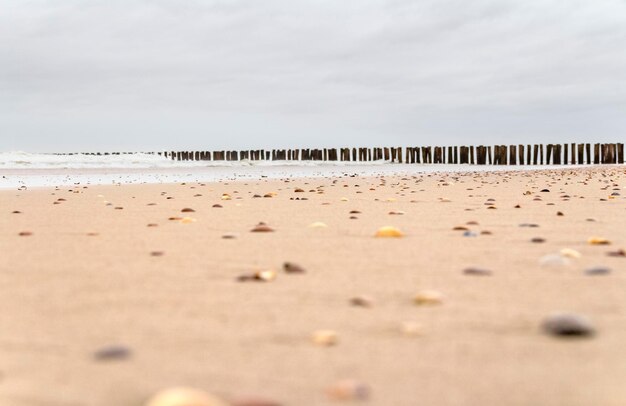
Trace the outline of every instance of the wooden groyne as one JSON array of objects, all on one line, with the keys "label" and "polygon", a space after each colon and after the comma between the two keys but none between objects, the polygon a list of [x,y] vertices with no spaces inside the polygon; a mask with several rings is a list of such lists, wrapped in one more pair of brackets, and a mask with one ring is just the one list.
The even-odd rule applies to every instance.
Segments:
[{"label": "wooden groyne", "polygon": [[[624,164],[624,143],[571,143],[569,144],[532,144],[480,146],[430,146],[408,147],[370,147],[348,148],[245,150],[189,151],[176,151],[148,152],[177,161],[294,161],[367,162],[383,160],[394,163],[419,164],[455,164],[490,165],[565,165]],[[117,155],[130,153],[114,152],[116,153],[82,153],[90,155]]]}]

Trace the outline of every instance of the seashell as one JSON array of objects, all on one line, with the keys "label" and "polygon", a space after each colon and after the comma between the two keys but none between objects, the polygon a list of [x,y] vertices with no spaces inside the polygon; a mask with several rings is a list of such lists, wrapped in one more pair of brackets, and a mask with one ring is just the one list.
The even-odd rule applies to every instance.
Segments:
[{"label": "seashell", "polygon": [[333,346],[338,344],[338,337],[337,333],[331,330],[317,330],[312,335],[312,339],[313,343],[319,346]]},{"label": "seashell", "polygon": [[188,224],[198,221],[194,218],[188,217],[184,217],[179,221],[183,224]]},{"label": "seashell", "polygon": [[325,223],[321,222],[315,222],[308,225],[309,228],[326,228],[328,227]]},{"label": "seashell", "polygon": [[418,305],[435,305],[443,303],[443,295],[439,291],[433,290],[422,290],[415,295],[413,299],[414,303]]},{"label": "seashell", "polygon": [[375,235],[375,237],[380,237],[389,238],[387,237],[395,238],[399,238],[404,236],[404,234],[397,228],[390,226],[385,226],[378,229]]},{"label": "seashell", "polygon": [[224,194],[221,196],[221,200],[232,200],[232,197],[228,194]]},{"label": "seashell", "polygon": [[206,392],[194,389],[181,387],[177,387],[164,390],[157,393],[146,402],[144,406],[229,406],[226,402]]},{"label": "seashell", "polygon": [[595,237],[591,237],[587,240],[588,244],[593,245],[609,245],[610,243],[611,242],[607,239],[602,237],[593,236]]},{"label": "seashell", "polygon": [[582,254],[579,252],[573,249],[568,248],[564,248],[560,250],[560,254],[565,257],[577,259],[582,257]]},{"label": "seashell", "polygon": [[400,332],[405,335],[410,336],[418,336],[423,334],[423,328],[421,324],[415,322],[409,321],[405,321],[400,324]]}]

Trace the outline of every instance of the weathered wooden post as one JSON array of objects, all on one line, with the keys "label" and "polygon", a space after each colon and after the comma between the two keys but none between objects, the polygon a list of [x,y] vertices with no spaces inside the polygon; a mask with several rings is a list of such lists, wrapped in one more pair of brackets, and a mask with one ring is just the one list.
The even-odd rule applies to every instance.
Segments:
[{"label": "weathered wooden post", "polygon": [[509,164],[512,165],[516,165],[517,163],[517,153],[516,146],[514,145],[510,145],[509,148]]},{"label": "weathered wooden post", "polygon": [[624,144],[623,143],[619,143],[618,145],[617,143],[617,162],[620,164],[624,164],[625,160]]},{"label": "weathered wooden post", "polygon": [[546,165],[550,165],[551,161],[553,146],[552,144],[547,144],[546,147]]},{"label": "weathered wooden post", "polygon": [[593,163],[595,164],[599,164],[600,162],[600,145],[601,144],[597,143],[595,144],[594,145],[594,159]]},{"label": "weathered wooden post", "polygon": [[518,144],[518,159],[519,165],[524,165],[524,145],[520,144],[519,146]]}]

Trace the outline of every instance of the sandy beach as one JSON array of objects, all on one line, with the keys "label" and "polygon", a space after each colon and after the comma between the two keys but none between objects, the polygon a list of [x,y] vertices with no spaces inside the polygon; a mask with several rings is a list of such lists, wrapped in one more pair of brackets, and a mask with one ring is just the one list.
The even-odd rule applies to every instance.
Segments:
[{"label": "sandy beach", "polygon": [[[265,399],[266,404],[303,406],[349,404],[392,406],[441,405],[625,405],[626,396],[626,256],[626,174],[623,166],[580,169],[321,177],[205,183],[77,186],[0,191],[0,406],[140,406],[159,389],[182,385],[207,391],[234,405],[254,405],[243,398]],[[593,333],[582,337],[554,337],[540,327],[553,312],[569,312],[589,318]],[[363,391],[344,401],[331,389],[344,379],[357,381]],[[334,346],[315,343],[311,336],[322,329],[336,333]],[[402,238],[376,238],[375,233],[383,226],[394,226],[404,234]],[[426,290],[440,293],[439,303],[417,304],[414,297]],[[285,261],[299,265],[305,272],[284,272]],[[250,232],[263,221],[273,232]],[[482,272],[464,273],[470,266]]]}]

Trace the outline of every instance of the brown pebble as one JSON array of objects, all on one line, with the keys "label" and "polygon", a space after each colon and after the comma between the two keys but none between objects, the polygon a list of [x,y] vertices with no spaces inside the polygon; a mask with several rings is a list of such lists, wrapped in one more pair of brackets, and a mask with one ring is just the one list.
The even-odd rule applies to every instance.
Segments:
[{"label": "brown pebble", "polygon": [[283,265],[283,270],[287,273],[304,273],[306,272],[304,268],[297,264],[289,262],[285,262]]},{"label": "brown pebble", "polygon": [[183,208],[181,211],[181,212],[186,213],[196,212],[194,211],[196,210],[189,208]]},{"label": "brown pebble", "polygon": [[622,249],[618,249],[620,250],[612,251],[607,253],[608,256],[617,257],[626,257],[626,250]]},{"label": "brown pebble", "polygon": [[211,206],[214,208],[220,208],[224,207],[220,204],[215,204]]},{"label": "brown pebble", "polygon": [[131,355],[131,350],[127,347],[116,345],[104,347],[96,351],[93,355],[94,359],[98,361],[108,361],[123,360],[129,358]]},{"label": "brown pebble", "polygon": [[468,267],[470,268],[464,268],[463,273],[467,275],[484,276],[488,276],[492,275],[492,271],[484,268],[472,267]]},{"label": "brown pebble", "polygon": [[159,257],[164,255],[164,252],[162,251],[154,251],[150,253],[150,255],[155,257]]},{"label": "brown pebble", "polygon": [[535,237],[530,240],[530,241],[534,243],[543,243],[547,240],[544,238],[539,237]]},{"label": "brown pebble", "polygon": [[147,224],[147,227],[158,227],[158,224],[154,223],[151,223]]},{"label": "brown pebble", "polygon": [[19,211],[15,210],[17,211],[13,211],[12,214],[20,214],[23,212]]},{"label": "brown pebble", "polygon": [[263,223],[260,223],[257,225],[252,229],[251,228],[251,232],[274,232],[275,230],[269,226]]},{"label": "brown pebble", "polygon": [[564,216],[564,213],[560,211],[559,211],[555,214],[558,216]]},{"label": "brown pebble", "polygon": [[357,296],[350,299],[350,304],[354,306],[361,307],[365,307],[367,308],[372,307],[373,303],[373,299],[371,297],[361,295],[363,296]]},{"label": "brown pebble", "polygon": [[23,231],[18,234],[20,236],[31,236],[33,233],[29,231]]}]

